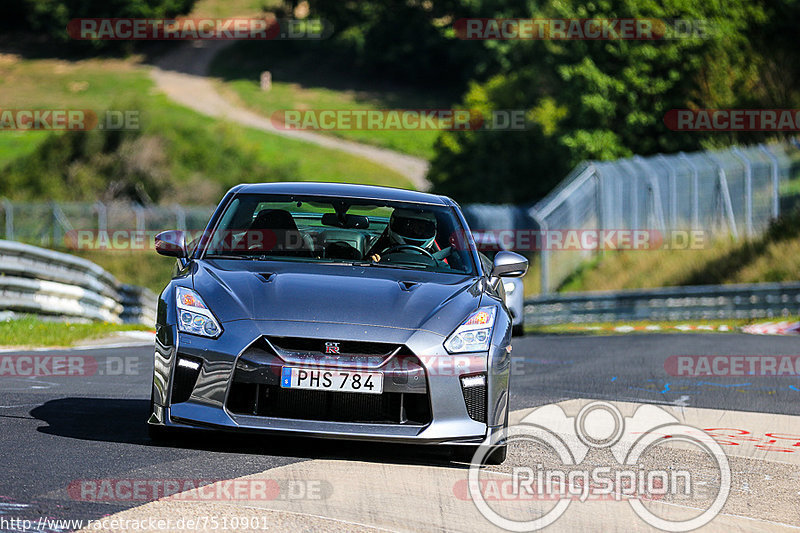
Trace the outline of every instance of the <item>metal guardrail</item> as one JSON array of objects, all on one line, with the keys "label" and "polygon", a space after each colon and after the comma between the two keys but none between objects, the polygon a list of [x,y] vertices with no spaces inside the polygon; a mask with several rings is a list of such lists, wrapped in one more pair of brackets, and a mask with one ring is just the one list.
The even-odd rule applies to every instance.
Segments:
[{"label": "metal guardrail", "polygon": [[112,322],[155,324],[156,296],[149,290],[119,283],[111,274],[90,261],[70,255],[16,242],[0,240],[0,310],[8,310],[35,314],[64,316]]},{"label": "metal guardrail", "polygon": [[754,284],[672,287],[653,289],[573,293],[536,297],[525,301],[525,322],[530,325],[648,320],[739,319],[781,317],[791,315],[800,315],[800,282]]}]

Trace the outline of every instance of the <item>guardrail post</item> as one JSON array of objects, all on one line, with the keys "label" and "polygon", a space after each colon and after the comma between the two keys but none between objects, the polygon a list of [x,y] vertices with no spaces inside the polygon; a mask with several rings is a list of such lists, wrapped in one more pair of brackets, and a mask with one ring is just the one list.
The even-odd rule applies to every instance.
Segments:
[{"label": "guardrail post", "polygon": [[97,213],[98,227],[98,233],[103,233],[107,232],[108,226],[107,207],[102,202],[98,201],[93,204],[94,209]]},{"label": "guardrail post", "polygon": [[[619,166],[630,178],[630,186],[628,189],[630,192],[630,209],[628,219],[630,225],[625,229],[639,229],[639,183],[638,174],[632,160],[618,160]],[[620,227],[614,229],[623,229],[624,224],[620,224]],[[624,218],[624,213],[620,216]]]},{"label": "guardrail post", "polygon": [[133,210],[135,214],[136,222],[136,229],[139,234],[143,234],[145,230],[145,216],[143,207],[139,205],[134,205]]},{"label": "guardrail post", "polygon": [[[603,185],[603,179],[600,173],[594,165],[592,165],[593,173],[596,184],[596,196],[595,207],[597,215],[598,227],[599,233],[604,235],[606,229],[606,220],[604,198],[605,187]],[[598,246],[597,255],[604,255],[604,246]]]},{"label": "guardrail post", "polygon": [[708,157],[717,164],[718,180],[718,188],[720,192],[720,197],[722,201],[724,211],[728,219],[728,226],[734,239],[738,241],[739,236],[728,185],[727,180],[726,172],[723,165],[715,155],[709,152]]},{"label": "guardrail post", "polygon": [[184,209],[178,204],[174,204],[173,209],[176,215],[176,229],[180,231],[186,231],[186,213]]},{"label": "guardrail post", "polygon": [[53,205],[54,225],[54,233],[53,235],[54,239],[53,246],[58,246],[64,243],[64,235],[57,229],[60,225],[60,229],[67,233],[73,231],[74,229],[68,218],[60,206],[54,203]]},{"label": "guardrail post", "polygon": [[669,187],[668,193],[669,195],[669,216],[671,229],[677,229],[678,223],[677,196],[677,176],[674,167],[662,153],[657,156],[668,173]]},{"label": "guardrail post", "polygon": [[699,218],[699,172],[697,168],[687,155],[683,151],[678,154],[691,170],[692,176],[692,192],[691,215],[691,225],[692,229],[700,229]]},{"label": "guardrail post", "polygon": [[[664,233],[666,233],[666,223],[664,215],[662,197],[658,181],[652,172],[649,162],[640,156],[634,156],[634,159],[644,171],[646,178],[650,185],[650,189],[653,200],[653,212],[660,230]],[[633,228],[637,230],[642,228]]]},{"label": "guardrail post", "polygon": [[779,188],[779,163],[777,158],[764,144],[759,145],[760,150],[766,154],[770,159],[772,163],[771,166],[772,188],[772,215],[773,219],[777,219],[780,215]]},{"label": "guardrail post", "polygon": [[731,152],[741,159],[745,167],[745,228],[747,237],[752,237],[754,233],[753,226],[753,214],[752,209],[753,205],[752,188],[752,164],[745,154],[739,148],[734,146],[731,150]]},{"label": "guardrail post", "polygon": [[535,208],[531,208],[528,213],[534,220],[539,227],[541,247],[540,252],[540,294],[546,294],[550,293],[549,282],[549,252],[547,248],[546,240],[547,224],[545,220]]},{"label": "guardrail post", "polygon": [[2,202],[5,214],[5,240],[14,240],[13,205],[7,198],[3,198]]},{"label": "guardrail post", "polygon": [[51,236],[52,240],[51,245],[52,247],[56,247],[59,240],[58,214],[57,212],[58,208],[57,204],[53,201],[50,202],[51,214],[51,222],[52,226],[51,231]]}]

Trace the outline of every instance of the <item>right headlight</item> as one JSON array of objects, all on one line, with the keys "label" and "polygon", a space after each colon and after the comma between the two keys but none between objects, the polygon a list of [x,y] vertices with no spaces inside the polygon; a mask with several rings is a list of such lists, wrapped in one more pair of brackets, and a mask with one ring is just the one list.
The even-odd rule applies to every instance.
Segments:
[{"label": "right headlight", "polygon": [[444,344],[445,349],[450,353],[455,353],[487,351],[490,345],[496,312],[496,307],[482,307],[471,314],[447,339]]},{"label": "right headlight", "polygon": [[176,290],[178,327],[179,331],[192,334],[215,338],[219,336],[222,331],[222,328],[207,306],[197,292],[184,287],[177,287]]}]

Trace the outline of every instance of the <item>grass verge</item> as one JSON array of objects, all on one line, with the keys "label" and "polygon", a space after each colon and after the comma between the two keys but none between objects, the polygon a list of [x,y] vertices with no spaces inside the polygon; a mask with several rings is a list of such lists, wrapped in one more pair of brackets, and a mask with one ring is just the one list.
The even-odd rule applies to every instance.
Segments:
[{"label": "grass verge", "polygon": [[[291,110],[330,110],[334,109],[355,110],[418,109],[450,109],[454,96],[434,91],[424,92],[419,89],[378,84],[373,80],[360,79],[358,71],[348,62],[337,56],[337,50],[325,42],[303,41],[294,42],[278,41],[265,43],[243,41],[230,47],[211,64],[211,75],[221,78],[220,87],[223,94],[240,104],[267,117],[271,117],[276,111]],[[335,136],[362,143],[374,145],[429,159],[434,155],[434,144],[439,134],[437,130],[319,130],[318,133]],[[271,71],[273,87],[268,91],[261,91],[259,79],[262,71]]]},{"label": "grass verge", "polygon": [[675,286],[795,281],[800,279],[800,212],[796,211],[773,223],[763,235],[755,239],[735,241],[729,238],[718,239],[703,249],[691,250],[665,250],[608,252],[602,256],[587,262],[563,283],[559,290],[563,292],[573,291],[634,289]]},{"label": "grass verge", "polygon": [[118,331],[134,331],[151,330],[152,327],[141,325],[122,325],[103,322],[79,323],[52,321],[47,321],[31,316],[23,316],[7,321],[0,321],[0,346],[9,347],[50,346],[71,346],[79,341],[106,336]]},{"label": "grass verge", "polygon": [[[110,58],[68,61],[60,59],[32,59],[13,54],[1,54],[0,59],[0,99],[10,109],[89,109],[99,113],[108,109],[141,111],[141,131],[128,134],[116,149],[105,131],[54,133],[42,131],[0,132],[0,194],[15,199],[55,200],[92,200],[109,191],[137,191],[128,196],[149,196],[154,202],[215,203],[226,189],[238,182],[285,181],[335,181],[413,188],[412,184],[397,172],[356,156],[209,118],[175,104],[157,92],[141,58],[116,59]],[[76,140],[62,142],[55,139],[72,135]],[[50,144],[47,150],[39,151],[46,141]]]},{"label": "grass verge", "polygon": [[[765,322],[765,319],[698,320],[670,321],[624,321],[607,323],[561,324],[534,326],[528,326],[524,329],[527,334],[617,335],[659,333],[727,333],[736,332],[744,326]],[[799,317],[783,317],[772,320],[789,321],[797,321]]]}]

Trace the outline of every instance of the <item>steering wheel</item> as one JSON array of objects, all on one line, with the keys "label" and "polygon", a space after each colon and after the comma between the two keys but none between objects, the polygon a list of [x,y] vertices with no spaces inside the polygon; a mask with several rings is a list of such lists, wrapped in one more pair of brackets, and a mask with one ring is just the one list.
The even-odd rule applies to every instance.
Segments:
[{"label": "steering wheel", "polygon": [[383,250],[379,255],[384,255],[393,253],[398,251],[407,250],[419,253],[428,256],[430,259],[435,260],[432,254],[427,250],[419,246],[406,244],[398,245],[391,246]]}]

